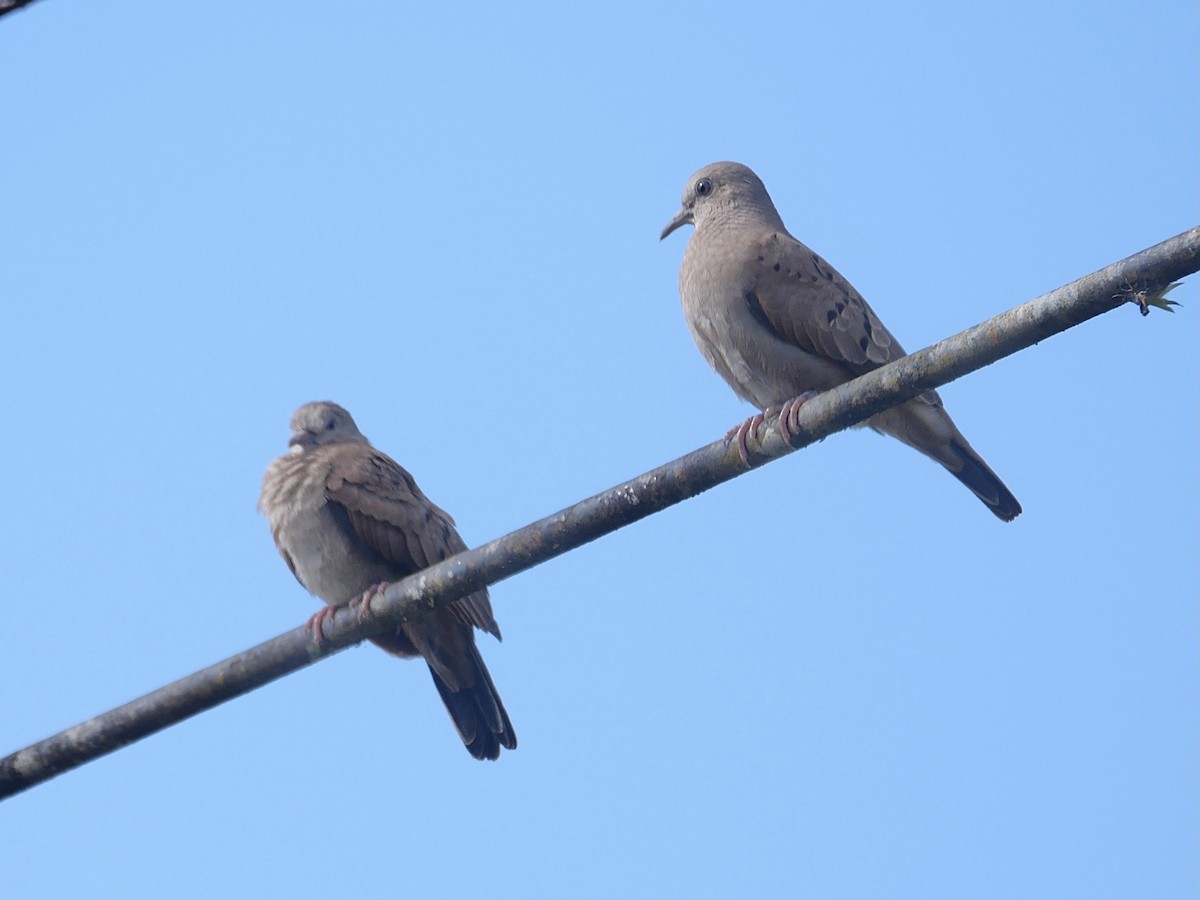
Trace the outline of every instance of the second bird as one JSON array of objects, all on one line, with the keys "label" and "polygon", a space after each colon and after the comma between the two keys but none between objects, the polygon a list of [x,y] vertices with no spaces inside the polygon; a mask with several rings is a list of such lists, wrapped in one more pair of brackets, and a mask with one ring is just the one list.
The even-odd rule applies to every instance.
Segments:
[{"label": "second bird", "polygon": [[[301,585],[333,607],[346,606],[380,583],[396,581],[467,549],[449,516],[424,495],[406,470],[372,446],[343,407],[330,402],[313,402],[300,407],[291,418],[290,452],[272,462],[265,476],[258,508],[267,516],[277,548]],[[477,759],[497,759],[501,747],[515,749],[516,739],[511,722],[474,641],[473,626],[500,637],[486,588],[370,639],[385,650],[400,657],[424,657],[440,695],[468,751]],[[319,640],[322,615],[311,623]]]},{"label": "second bird", "polygon": [[[745,165],[721,161],[696,171],[684,189],[681,210],[663,230],[662,239],[686,223],[696,227],[684,253],[678,286],[688,327],[703,356],[741,398],[767,411],[808,392],[828,390],[906,354],[859,293],[828,263],[789,233],[759,177]],[[905,443],[943,465],[1003,521],[1011,521],[1022,511],[1019,502],[965,439],[943,407],[940,397],[933,390],[870,418],[866,424]]]}]

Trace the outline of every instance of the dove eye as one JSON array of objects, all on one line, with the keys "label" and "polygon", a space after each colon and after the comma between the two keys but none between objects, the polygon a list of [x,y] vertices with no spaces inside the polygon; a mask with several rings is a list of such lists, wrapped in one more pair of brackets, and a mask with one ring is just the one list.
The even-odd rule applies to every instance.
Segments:
[{"label": "dove eye", "polygon": [[706,178],[698,181],[695,187],[695,191],[698,196],[708,196],[712,191],[712,182]]},{"label": "dove eye", "polygon": [[336,422],[332,419],[331,419],[327,421],[325,428],[326,431],[330,431],[334,430]]}]

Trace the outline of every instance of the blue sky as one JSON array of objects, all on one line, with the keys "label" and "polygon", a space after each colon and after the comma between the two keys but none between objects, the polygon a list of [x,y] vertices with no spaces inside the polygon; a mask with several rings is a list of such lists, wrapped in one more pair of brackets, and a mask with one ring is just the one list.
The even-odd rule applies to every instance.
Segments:
[{"label": "blue sky", "polygon": [[[791,230],[847,275],[909,350],[922,346],[1198,224],[1200,87],[1195,4],[836,4],[532,6],[268,3],[232,6],[41,1],[0,21],[1,378],[6,386],[5,650],[0,656],[0,754],[10,752],[299,624],[317,607],[280,562],[255,503],[264,467],[285,448],[290,412],[306,400],[336,399],[478,544],[715,439],[750,413],[698,355],[680,313],[675,276],[690,229],[658,243],[690,172],[717,159],[745,161],[762,176]],[[899,444],[864,432],[845,433],[502,584],[492,594],[505,642],[479,641],[521,741],[496,764],[479,764],[464,752],[422,666],[361,646],[7,801],[0,808],[0,895],[16,897],[1188,897],[1200,894],[1200,682],[1197,283],[1176,290],[1177,315],[1120,309],[945,388],[943,396],[965,434],[1022,501],[1025,515],[1003,526],[943,470]]]}]

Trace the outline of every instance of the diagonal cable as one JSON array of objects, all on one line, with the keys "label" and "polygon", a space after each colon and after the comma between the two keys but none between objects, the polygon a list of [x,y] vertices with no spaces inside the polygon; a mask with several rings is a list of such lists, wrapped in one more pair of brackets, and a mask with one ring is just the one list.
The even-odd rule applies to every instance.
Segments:
[{"label": "diagonal cable", "polygon": [[[457,555],[392,585],[370,600],[371,615],[361,622],[355,610],[339,609],[325,621],[323,645],[317,647],[303,625],[281,635],[0,759],[0,800],[10,796],[303,667],[413,617],[555,557],[747,472],[736,448],[723,439],[476,548]],[[1162,299],[1178,279],[1200,270],[1200,230],[1199,226],[818,396],[799,408],[792,431],[797,450],[932,388],[940,386],[1128,302],[1147,313],[1152,305],[1168,310],[1172,302]],[[754,468],[794,451],[780,439],[776,420],[770,418],[748,442]]]}]

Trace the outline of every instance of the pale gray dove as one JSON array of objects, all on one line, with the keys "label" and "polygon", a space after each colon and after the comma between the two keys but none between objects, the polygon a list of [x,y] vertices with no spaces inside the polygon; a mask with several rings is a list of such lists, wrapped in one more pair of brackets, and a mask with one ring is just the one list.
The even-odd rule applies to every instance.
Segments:
[{"label": "pale gray dove", "polygon": [[[455,528],[452,518],[426,498],[407,471],[368,442],[346,410],[331,402],[313,402],[300,407],[291,418],[290,452],[272,462],[265,475],[258,508],[267,516],[275,542],[285,562],[302,585],[330,605],[310,621],[319,642],[323,615],[361,598],[381,583],[399,580],[467,548]],[[501,747],[516,748],[514,729],[475,643],[472,626],[501,638],[486,589],[481,590],[370,640],[396,656],[425,658],[438,691],[471,755],[479,759],[498,759]]]},{"label": "pale gray dove", "polygon": [[[814,392],[827,390],[906,354],[858,292],[822,258],[788,233],[761,180],[745,165],[721,161],[696,171],[684,188],[681,210],[662,231],[661,239],[687,223],[696,226],[685,251],[679,277],[679,288],[687,324],[703,356],[741,398],[770,413],[782,407],[780,423],[785,439],[795,408]],[[1009,522],[1021,512],[1021,505],[955,426],[934,390],[874,416],[864,424],[896,438],[940,463],[971,490],[998,518]],[[746,434],[763,419],[754,416],[737,431],[739,449],[746,458]]]}]

